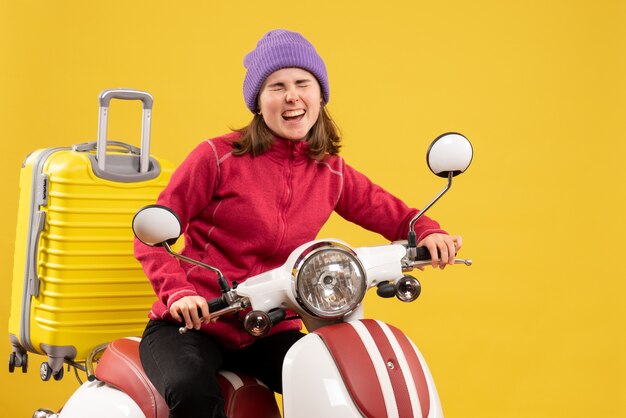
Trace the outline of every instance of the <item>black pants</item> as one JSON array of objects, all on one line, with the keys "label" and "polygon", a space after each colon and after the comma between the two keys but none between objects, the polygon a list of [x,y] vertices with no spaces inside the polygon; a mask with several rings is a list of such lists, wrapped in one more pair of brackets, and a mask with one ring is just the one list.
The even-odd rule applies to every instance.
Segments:
[{"label": "black pants", "polygon": [[154,386],[164,398],[170,409],[170,418],[186,418],[203,417],[224,418],[224,401],[221,395],[216,375],[219,369],[224,369],[244,373],[256,377],[275,392],[282,393],[282,366],[285,355],[291,346],[306,334],[296,331],[287,331],[260,339],[250,346],[240,350],[227,350],[214,341],[212,337],[204,333],[191,330],[181,336],[178,331],[179,325],[163,321],[150,321],[145,330],[140,346],[140,355],[143,367]]}]

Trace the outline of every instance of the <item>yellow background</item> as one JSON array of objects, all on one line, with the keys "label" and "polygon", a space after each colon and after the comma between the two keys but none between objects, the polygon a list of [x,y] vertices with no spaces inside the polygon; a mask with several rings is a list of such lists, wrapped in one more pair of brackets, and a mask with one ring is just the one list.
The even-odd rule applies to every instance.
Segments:
[{"label": "yellow background", "polygon": [[[61,146],[96,139],[97,95],[103,88],[130,87],[150,91],[155,97],[152,153],[178,164],[198,142],[244,124],[251,118],[242,100],[243,56],[268,29],[279,27],[300,31],[312,41],[327,63],[331,84],[330,110],[344,133],[343,155],[351,164],[414,206],[424,205],[444,184],[426,169],[424,153],[431,140],[444,131],[461,131],[474,142],[474,163],[430,214],[450,231],[464,235],[463,255],[475,259],[474,267],[422,272],[423,297],[411,305],[368,298],[367,313],[403,328],[428,358],[447,417],[626,417],[626,286],[622,243],[626,235],[624,186],[626,101],[626,2],[616,0],[436,1],[230,1],[0,1],[0,168],[2,174],[0,324],[7,324],[20,164],[30,151],[44,147]],[[77,384],[70,375],[61,382],[40,382],[38,375],[39,356],[31,356],[31,372],[9,375],[6,366],[0,367],[0,416],[27,417],[39,406],[58,408]],[[139,135],[139,107],[113,102],[110,138],[134,141]],[[340,237],[356,245],[380,244],[380,238],[334,217],[321,235]],[[8,336],[0,349],[0,360],[9,359]]]}]

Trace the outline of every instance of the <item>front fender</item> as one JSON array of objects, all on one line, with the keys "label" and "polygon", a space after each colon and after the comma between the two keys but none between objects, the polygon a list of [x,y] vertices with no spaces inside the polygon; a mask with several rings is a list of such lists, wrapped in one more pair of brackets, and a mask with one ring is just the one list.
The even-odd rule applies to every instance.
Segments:
[{"label": "front fender", "polygon": [[[283,373],[285,395],[284,401],[292,403],[287,392],[294,391],[299,405],[307,404],[315,413],[331,413],[323,416],[343,417],[364,416],[386,416],[390,418],[421,417],[439,418],[443,416],[440,400],[431,374],[421,353],[402,331],[390,325],[374,320],[361,320],[322,327],[300,341],[288,352]],[[342,391],[320,390],[302,389],[302,382],[306,381],[321,387],[328,386],[330,381]],[[344,414],[333,414],[330,406],[347,403]],[[360,415],[352,415],[354,410],[360,411]],[[298,386],[294,389],[290,387],[289,382]],[[336,400],[338,393],[344,394]],[[289,408],[285,402],[285,412]],[[294,411],[297,405],[290,406]]]}]

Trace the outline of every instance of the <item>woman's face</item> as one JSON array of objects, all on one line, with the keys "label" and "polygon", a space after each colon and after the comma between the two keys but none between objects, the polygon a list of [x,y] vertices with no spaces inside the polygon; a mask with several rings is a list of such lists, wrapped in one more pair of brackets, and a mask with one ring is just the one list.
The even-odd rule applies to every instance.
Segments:
[{"label": "woman's face", "polygon": [[274,72],[266,79],[259,94],[259,104],[260,112],[267,126],[276,136],[295,141],[305,139],[311,128],[317,121],[321,106],[321,90],[317,78],[307,71],[299,68],[284,68]]}]

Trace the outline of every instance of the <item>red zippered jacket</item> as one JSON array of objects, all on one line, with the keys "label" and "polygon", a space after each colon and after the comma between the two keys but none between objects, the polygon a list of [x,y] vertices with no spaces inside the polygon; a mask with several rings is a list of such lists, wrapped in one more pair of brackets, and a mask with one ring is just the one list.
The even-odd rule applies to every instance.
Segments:
[{"label": "red zippered jacket", "polygon": [[[157,203],[171,208],[180,218],[185,238],[184,255],[207,263],[220,269],[229,282],[243,282],[247,278],[280,266],[297,246],[314,239],[333,211],[345,218],[392,241],[406,239],[409,221],[417,212],[349,166],[338,156],[327,156],[319,162],[308,156],[308,145],[305,141],[295,142],[277,138],[270,150],[257,157],[232,155],[232,141],[240,138],[237,132],[202,142],[175,171],[168,185],[159,196]],[[158,297],[150,313],[150,319],[172,320],[169,311],[170,305],[184,296],[199,295],[207,299],[219,297],[221,293],[214,273],[173,258],[162,248],[149,247],[135,240],[135,255],[142,265]],[[227,348],[244,347],[254,341],[235,316],[223,316],[214,324],[203,325],[202,330],[211,334]],[[435,221],[423,216],[415,225],[418,241],[432,233],[445,233]],[[272,327],[271,333],[301,328],[300,321],[289,320]]]}]

